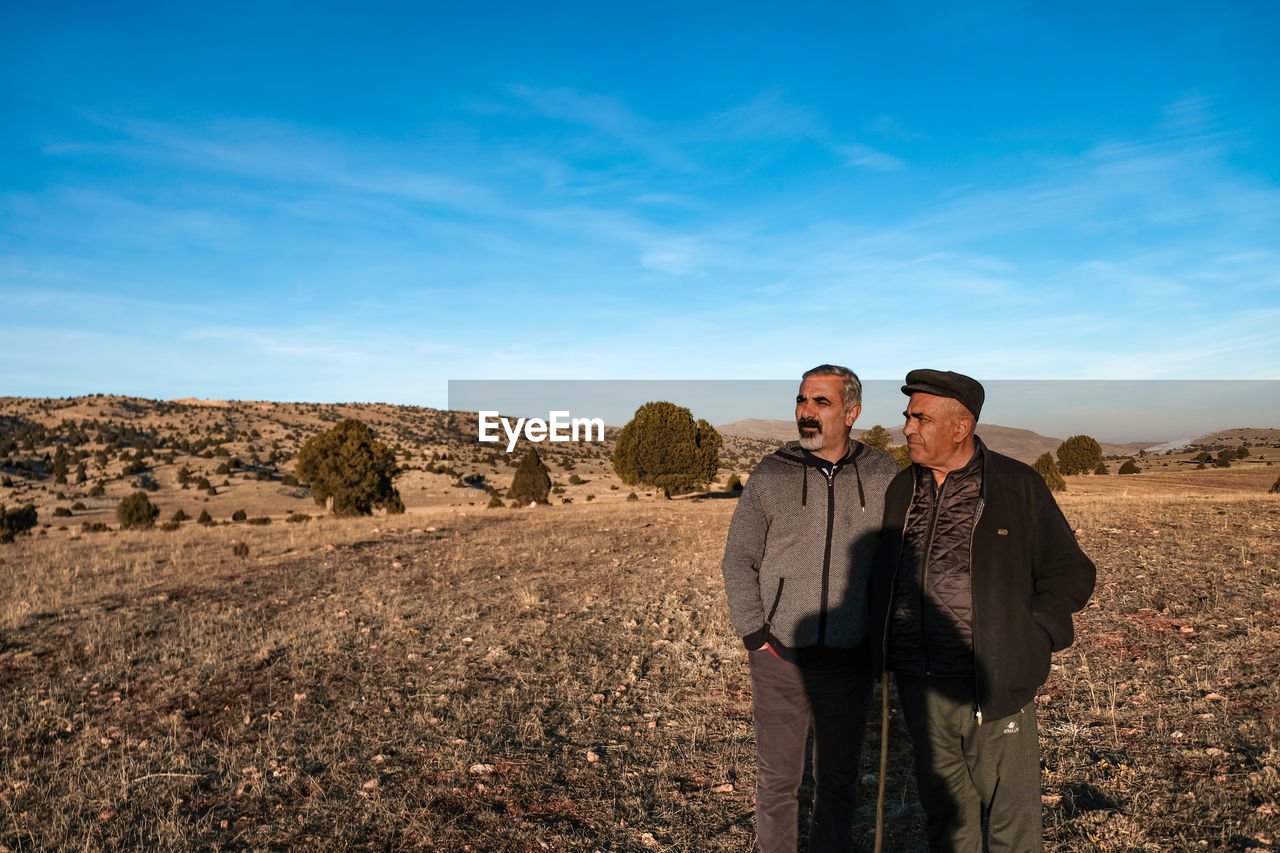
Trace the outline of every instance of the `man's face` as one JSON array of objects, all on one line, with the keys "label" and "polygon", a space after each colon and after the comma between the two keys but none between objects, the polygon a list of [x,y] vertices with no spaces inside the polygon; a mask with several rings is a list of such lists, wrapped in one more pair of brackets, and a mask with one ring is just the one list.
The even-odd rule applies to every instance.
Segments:
[{"label": "man's face", "polygon": [[803,380],[796,401],[796,420],[802,448],[813,452],[837,450],[847,442],[849,430],[860,413],[860,406],[854,406],[845,412],[843,401],[843,379],[835,376],[813,376]]},{"label": "man's face", "polygon": [[962,442],[966,431],[962,428],[959,407],[949,398],[919,392],[911,395],[905,415],[904,433],[912,462],[933,469],[943,468],[951,462]]}]

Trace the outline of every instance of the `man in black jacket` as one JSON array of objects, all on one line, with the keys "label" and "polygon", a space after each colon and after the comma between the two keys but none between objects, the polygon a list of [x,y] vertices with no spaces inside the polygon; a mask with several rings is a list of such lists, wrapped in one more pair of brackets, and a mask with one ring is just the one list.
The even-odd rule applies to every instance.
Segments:
[{"label": "man in black jacket", "polygon": [[1066,648],[1073,640],[1072,613],[1084,607],[1095,584],[1095,566],[1080,549],[1069,526],[1039,474],[1025,464],[987,449],[973,432],[985,395],[978,381],[953,371],[913,370],[901,390],[910,397],[904,431],[913,463],[893,480],[886,495],[884,530],[871,583],[872,613],[880,621],[878,659],[895,674],[904,714],[913,741],[917,777],[931,851],[984,851],[983,815],[987,817],[986,848],[993,852],[1043,850],[1038,745],[1033,695],[1049,674],[1051,652]]}]

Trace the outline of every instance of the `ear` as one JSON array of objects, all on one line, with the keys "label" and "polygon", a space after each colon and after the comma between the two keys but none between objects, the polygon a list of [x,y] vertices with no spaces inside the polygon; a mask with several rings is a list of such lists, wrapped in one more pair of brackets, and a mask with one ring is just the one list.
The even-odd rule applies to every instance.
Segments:
[{"label": "ear", "polygon": [[971,416],[965,414],[955,418],[954,438],[957,444],[962,443],[972,434],[974,422]]},{"label": "ear", "polygon": [[844,423],[846,427],[851,427],[859,416],[861,411],[861,405],[855,405],[845,412],[844,417]]}]

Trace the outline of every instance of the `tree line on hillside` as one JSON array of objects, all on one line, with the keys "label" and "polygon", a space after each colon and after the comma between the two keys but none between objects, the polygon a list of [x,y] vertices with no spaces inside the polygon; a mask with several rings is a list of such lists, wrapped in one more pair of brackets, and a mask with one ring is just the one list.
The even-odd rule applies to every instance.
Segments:
[{"label": "tree line on hillside", "polygon": [[[688,493],[715,480],[723,439],[705,419],[695,419],[689,409],[662,400],[643,404],[618,435],[612,454],[612,467],[625,484],[660,489],[665,497]],[[396,466],[396,449],[378,440],[370,426],[355,418],[344,418],[330,428],[307,439],[297,452],[296,481],[309,487],[314,500],[338,516],[369,515],[377,508],[390,513],[404,513],[404,504],[394,482],[402,470]],[[1099,442],[1087,435],[1074,435],[1062,442],[1054,455],[1045,452],[1032,465],[1053,491],[1066,489],[1065,475],[1109,473]],[[530,447],[520,459],[506,496],[513,507],[547,503],[554,489],[549,470],[535,448]],[[116,510],[121,528],[152,528],[161,512],[141,489],[122,499]],[[37,526],[37,512],[34,504],[8,510],[0,504],[0,542],[8,542]],[[902,468],[909,464],[908,447],[890,445],[890,433],[877,423],[859,439],[870,448],[891,452]],[[6,425],[5,453],[47,437],[36,428],[9,420]],[[74,464],[83,462],[84,451],[69,450],[60,443],[50,458],[51,473],[64,482]],[[1249,455],[1248,447],[1221,448],[1216,457],[1205,451],[1195,458],[1201,468],[1210,463],[1221,468]],[[154,452],[154,446],[139,433],[100,431],[99,436],[139,440],[134,464]],[[497,490],[479,474],[458,478],[491,493],[490,507],[505,506]],[[201,487],[209,482],[183,467],[178,478],[185,489],[192,481]],[[1120,475],[1141,472],[1135,461],[1127,458],[1119,468]],[[170,530],[189,517],[179,509],[163,526]],[[270,523],[267,517],[249,519],[241,509],[231,519],[251,523]],[[217,471],[228,473],[242,463],[231,457]],[[730,480],[727,491],[741,490],[741,480],[735,473]],[[214,521],[205,510],[197,522],[210,525]],[[63,507],[56,508],[55,516],[72,514]],[[287,521],[311,518],[296,512]],[[1269,491],[1280,494],[1279,478]],[[84,481],[82,463],[76,480]],[[584,482],[574,473],[569,482]]]}]

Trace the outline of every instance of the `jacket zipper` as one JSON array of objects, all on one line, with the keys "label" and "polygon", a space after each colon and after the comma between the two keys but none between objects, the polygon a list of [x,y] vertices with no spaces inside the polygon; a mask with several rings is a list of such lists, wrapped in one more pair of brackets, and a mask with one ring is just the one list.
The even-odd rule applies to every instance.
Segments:
[{"label": "jacket zipper", "polygon": [[829,591],[829,582],[831,550],[835,516],[834,503],[835,492],[834,477],[839,467],[833,466],[829,472],[824,470],[828,485],[827,506],[827,523],[823,567],[818,632],[818,646],[825,646],[825,639]]},{"label": "jacket zipper", "polygon": [[979,701],[979,662],[978,646],[979,638],[977,606],[973,588],[974,564],[973,557],[977,526],[981,518],[985,505],[985,498],[979,496],[970,536],[969,551],[969,582],[971,617],[973,628],[973,653],[975,714],[978,726],[983,724],[983,714]]},{"label": "jacket zipper", "polygon": [[943,482],[936,490],[932,507],[920,580],[920,616],[922,649],[925,660],[925,676],[931,676],[931,661],[928,654],[927,631],[927,594],[929,569],[931,558],[932,546],[936,529],[936,523],[942,500],[948,480],[944,477]]}]

